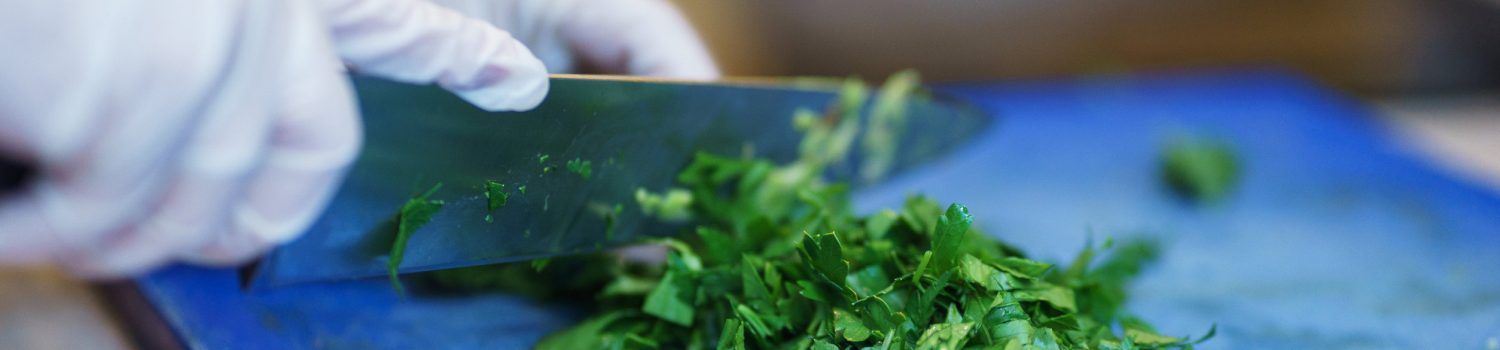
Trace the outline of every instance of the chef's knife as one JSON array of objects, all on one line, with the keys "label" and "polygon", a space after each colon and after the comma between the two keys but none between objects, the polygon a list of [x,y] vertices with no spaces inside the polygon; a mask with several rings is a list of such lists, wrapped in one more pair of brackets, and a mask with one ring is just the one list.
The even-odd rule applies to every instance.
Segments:
[{"label": "chef's knife", "polygon": [[[327,210],[303,236],[271,252],[251,270],[253,287],[269,287],[303,282],[372,277],[387,274],[388,255],[395,235],[399,209],[407,200],[439,184],[443,185],[431,198],[446,202],[432,220],[410,236],[400,268],[401,273],[514,261],[592,251],[637,241],[653,229],[634,201],[636,189],[659,191],[672,187],[676,175],[698,151],[727,155],[748,154],[784,161],[794,158],[800,136],[790,121],[796,109],[825,110],[834,99],[835,92],[762,83],[738,85],[663,81],[639,78],[557,75],[552,78],[549,95],[540,107],[528,112],[485,112],[436,87],[412,85],[365,77],[353,78],[367,135],[363,151]],[[989,121],[985,115],[965,105],[928,99],[911,99],[894,172],[936,158],[982,130]],[[504,184],[508,199],[504,206],[490,211],[483,186],[488,180]],[[831,172],[848,174],[860,157],[856,151],[852,161]],[[589,162],[587,176],[581,170],[583,162]]]}]

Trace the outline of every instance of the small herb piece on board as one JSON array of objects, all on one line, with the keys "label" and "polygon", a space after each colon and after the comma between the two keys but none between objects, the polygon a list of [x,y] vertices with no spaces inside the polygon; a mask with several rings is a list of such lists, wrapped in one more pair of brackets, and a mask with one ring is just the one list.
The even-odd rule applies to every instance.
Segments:
[{"label": "small herb piece on board", "polygon": [[1161,161],[1161,170],[1164,182],[1173,192],[1182,197],[1201,202],[1213,202],[1226,197],[1238,183],[1240,175],[1239,161],[1233,149],[1224,142],[1206,138],[1183,138],[1172,141],[1164,148]]},{"label": "small herb piece on board", "polygon": [[572,160],[569,160],[566,164],[567,169],[571,172],[585,179],[589,179],[592,174],[592,163],[593,162],[576,158]]},{"label": "small herb piece on board", "polygon": [[433,215],[443,207],[444,201],[428,199],[443,186],[440,182],[424,193],[407,201],[400,210],[398,218],[398,229],[396,237],[392,246],[388,262],[388,271],[391,284],[398,294],[404,297],[405,291],[397,272],[403,259],[406,247],[411,234],[430,222]]}]

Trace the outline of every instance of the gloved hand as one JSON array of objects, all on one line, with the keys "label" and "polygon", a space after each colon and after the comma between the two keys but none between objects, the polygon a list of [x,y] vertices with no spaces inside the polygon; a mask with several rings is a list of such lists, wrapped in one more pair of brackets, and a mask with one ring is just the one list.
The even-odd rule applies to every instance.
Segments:
[{"label": "gloved hand", "polygon": [[432,0],[476,18],[484,19],[509,32],[526,45],[554,72],[570,72],[579,71],[658,76],[688,79],[710,79],[718,77],[719,73],[709,54],[687,21],[671,4],[664,0]]},{"label": "gloved hand", "polygon": [[360,124],[341,62],[371,74],[409,82],[434,82],[489,110],[529,109],[540,103],[548,87],[544,65],[522,44],[488,24],[418,0],[48,0],[8,1],[0,7],[0,154],[36,165],[39,177],[21,192],[0,200],[0,263],[59,263],[85,276],[118,276],[137,273],[175,259],[206,263],[239,263],[299,234],[320,213],[360,147]]}]

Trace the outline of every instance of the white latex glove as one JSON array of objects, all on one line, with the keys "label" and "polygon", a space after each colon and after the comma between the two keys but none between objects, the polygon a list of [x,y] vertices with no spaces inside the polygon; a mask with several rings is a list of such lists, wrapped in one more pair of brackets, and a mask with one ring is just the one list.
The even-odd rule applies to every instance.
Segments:
[{"label": "white latex glove", "polygon": [[554,72],[570,72],[582,70],[616,74],[648,75],[688,79],[711,79],[719,77],[719,72],[706,49],[686,19],[669,3],[663,0],[431,0],[471,16],[487,20],[502,29],[508,31],[525,44]]},{"label": "white latex glove", "polygon": [[85,276],[118,276],[137,273],[175,259],[207,263],[239,263],[299,234],[320,213],[360,147],[360,125],[341,61],[364,72],[410,82],[435,82],[490,110],[529,109],[540,103],[548,87],[543,65],[526,47],[490,25],[420,0],[0,0],[0,153],[38,166],[39,177],[22,192],[0,200],[0,263],[59,263]]}]

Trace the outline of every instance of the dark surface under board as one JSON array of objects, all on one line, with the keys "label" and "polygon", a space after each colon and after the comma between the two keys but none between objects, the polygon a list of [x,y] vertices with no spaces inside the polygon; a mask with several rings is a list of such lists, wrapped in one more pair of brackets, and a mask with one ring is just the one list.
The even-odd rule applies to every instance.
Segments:
[{"label": "dark surface under board", "polygon": [[[1046,261],[1070,259],[1091,234],[1096,238],[1150,235],[1164,243],[1161,263],[1147,270],[1133,290],[1130,308],[1168,334],[1198,334],[1217,322],[1220,334],[1200,349],[1263,348],[1483,348],[1500,335],[1500,196],[1449,176],[1407,152],[1365,107],[1286,71],[1259,70],[1103,77],[1074,80],[951,85],[940,87],[1003,117],[977,141],[955,155],[856,194],[862,210],[897,206],[907,193],[924,192],[942,201],[968,204],[981,226]],[[236,270],[175,266],[139,279],[136,284],[188,347],[206,348],[521,348],[578,316],[564,307],[541,305],[504,295],[399,300],[384,279],[294,286],[254,292],[243,291]],[[1158,180],[1156,158],[1164,140],[1181,133],[1224,137],[1240,151],[1245,172],[1241,187],[1223,203],[1205,207],[1190,206],[1166,194]]]}]

